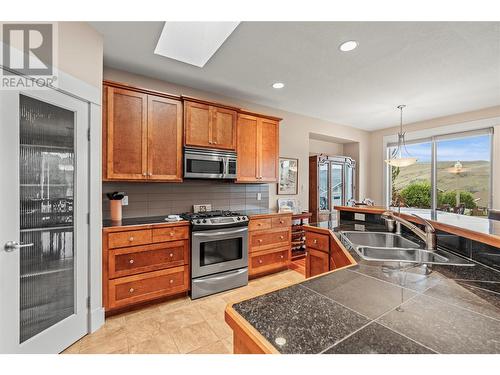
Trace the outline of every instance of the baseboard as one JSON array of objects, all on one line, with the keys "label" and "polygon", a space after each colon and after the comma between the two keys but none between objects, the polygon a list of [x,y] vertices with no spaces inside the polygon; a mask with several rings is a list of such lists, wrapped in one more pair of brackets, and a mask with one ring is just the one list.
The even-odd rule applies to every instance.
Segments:
[{"label": "baseboard", "polygon": [[105,324],[105,314],[104,309],[103,307],[99,307],[99,308],[92,310],[89,315],[89,332],[87,333],[92,333],[96,331]]}]

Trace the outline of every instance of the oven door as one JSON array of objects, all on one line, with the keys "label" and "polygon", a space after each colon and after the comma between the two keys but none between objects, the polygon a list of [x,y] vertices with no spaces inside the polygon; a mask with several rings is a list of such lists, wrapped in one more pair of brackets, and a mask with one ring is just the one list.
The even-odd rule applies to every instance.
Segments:
[{"label": "oven door", "polygon": [[184,177],[189,178],[209,178],[220,179],[224,178],[225,170],[225,159],[223,156],[207,154],[203,155],[198,153],[194,154],[186,152],[185,156],[184,171]]},{"label": "oven door", "polygon": [[242,268],[248,266],[248,227],[240,228],[235,228],[192,232],[192,277],[194,278]]}]

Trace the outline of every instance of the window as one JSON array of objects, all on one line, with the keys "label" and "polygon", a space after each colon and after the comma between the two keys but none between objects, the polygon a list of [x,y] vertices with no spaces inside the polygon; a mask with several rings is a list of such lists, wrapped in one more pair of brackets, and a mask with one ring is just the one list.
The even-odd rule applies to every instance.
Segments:
[{"label": "window", "polygon": [[[492,165],[491,154],[493,129],[482,130],[445,135],[409,142],[407,148],[410,154],[418,158],[417,164],[400,168],[388,166],[388,202],[395,206],[399,204],[414,208],[428,208],[474,216],[487,216],[488,210],[491,205],[491,185]],[[396,145],[388,143],[386,152],[388,156]]]}]

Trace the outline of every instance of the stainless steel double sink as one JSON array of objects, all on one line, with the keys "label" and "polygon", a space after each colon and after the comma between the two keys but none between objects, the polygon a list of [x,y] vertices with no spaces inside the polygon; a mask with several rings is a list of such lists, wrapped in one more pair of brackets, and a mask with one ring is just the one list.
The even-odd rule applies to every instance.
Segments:
[{"label": "stainless steel double sink", "polygon": [[472,266],[475,264],[448,252],[440,249],[433,251],[422,249],[419,244],[408,239],[399,234],[380,232],[346,231],[340,231],[341,240],[349,247],[350,247],[363,259],[371,261],[394,262],[425,264],[455,265],[460,266]]}]

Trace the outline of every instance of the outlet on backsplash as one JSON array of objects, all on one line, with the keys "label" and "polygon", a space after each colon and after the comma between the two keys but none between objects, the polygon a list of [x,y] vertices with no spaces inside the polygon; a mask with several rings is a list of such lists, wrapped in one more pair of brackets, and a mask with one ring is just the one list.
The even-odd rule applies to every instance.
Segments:
[{"label": "outlet on backsplash", "polygon": [[122,206],[128,206],[128,195],[125,195],[122,200],[121,203],[122,201]]},{"label": "outlet on backsplash", "polygon": [[257,201],[261,201],[262,197],[262,194],[261,193],[257,193],[257,198],[256,196]]}]

